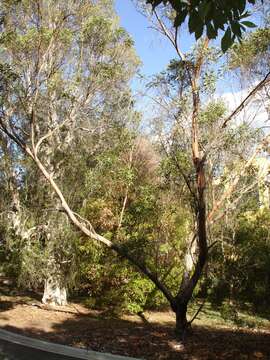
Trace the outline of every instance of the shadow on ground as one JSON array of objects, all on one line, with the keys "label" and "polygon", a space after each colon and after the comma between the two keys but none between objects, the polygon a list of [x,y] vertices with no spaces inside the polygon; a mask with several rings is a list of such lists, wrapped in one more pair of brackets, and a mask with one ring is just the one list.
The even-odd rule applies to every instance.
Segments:
[{"label": "shadow on ground", "polygon": [[74,314],[73,318],[67,319],[59,323],[55,323],[51,331],[47,332],[28,327],[21,329],[14,326],[5,326],[4,329],[41,339],[63,344],[81,347],[86,347],[92,350],[136,357],[143,359],[155,359],[159,360],[163,359],[210,360],[220,360],[224,359],[231,360],[243,360],[270,359],[270,334],[267,332],[261,332],[254,330],[243,330],[194,326],[192,334],[186,338],[184,345],[178,344],[174,336],[173,326],[154,324],[154,325],[143,323],[117,319],[106,319],[90,315],[78,314]]}]

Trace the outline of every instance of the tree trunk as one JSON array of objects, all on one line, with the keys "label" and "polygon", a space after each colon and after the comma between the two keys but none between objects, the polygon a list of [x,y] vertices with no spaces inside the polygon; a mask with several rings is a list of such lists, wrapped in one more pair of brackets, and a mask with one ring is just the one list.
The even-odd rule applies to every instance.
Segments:
[{"label": "tree trunk", "polygon": [[45,281],[43,298],[42,299],[42,303],[55,306],[63,306],[67,305],[67,293],[66,288],[62,285],[60,281],[59,276],[54,276],[50,275]]},{"label": "tree trunk", "polygon": [[189,324],[187,320],[187,303],[178,303],[175,310],[176,318],[176,322],[175,329],[176,335],[180,340],[184,340],[185,336],[189,326]]}]

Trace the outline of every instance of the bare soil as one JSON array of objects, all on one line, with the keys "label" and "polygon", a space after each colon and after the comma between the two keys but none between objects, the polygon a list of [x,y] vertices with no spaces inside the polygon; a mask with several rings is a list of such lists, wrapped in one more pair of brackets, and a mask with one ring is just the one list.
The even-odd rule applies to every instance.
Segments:
[{"label": "bare soil", "polygon": [[226,326],[203,324],[199,321],[193,327],[192,335],[187,336],[183,344],[178,343],[175,339],[173,327],[174,323],[174,316],[172,312],[149,312],[143,317],[129,315],[118,318],[109,317],[109,312],[91,310],[78,303],[72,303],[68,306],[60,308],[52,308],[48,306],[43,306],[36,298],[16,295],[12,296],[0,296],[0,327],[4,329],[40,339],[78,347],[84,347],[97,351],[129,356],[145,359],[162,359],[215,360],[224,359],[233,360],[270,359],[270,329],[248,329]]}]

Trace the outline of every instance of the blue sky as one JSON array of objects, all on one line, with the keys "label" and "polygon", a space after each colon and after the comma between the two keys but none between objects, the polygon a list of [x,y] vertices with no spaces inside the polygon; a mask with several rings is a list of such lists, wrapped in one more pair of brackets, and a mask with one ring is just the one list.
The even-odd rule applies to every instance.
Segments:
[{"label": "blue sky", "polygon": [[[149,20],[141,14],[139,12],[136,8],[132,0],[115,0],[115,7],[120,19],[121,26],[125,28],[132,37],[135,43],[136,50],[142,62],[141,73],[146,76],[149,76],[157,73],[165,69],[171,59],[178,57],[174,49],[169,40],[160,34],[155,30],[151,28],[151,24]],[[189,50],[195,43],[194,35],[190,35],[185,27],[181,28],[180,39],[180,44],[181,50],[185,52]],[[228,88],[225,78],[224,81],[220,81],[218,85],[220,88],[220,92],[227,91],[231,92],[232,90]],[[133,89],[139,91],[142,89],[140,83],[137,79],[133,79],[131,85]]]},{"label": "blue sky", "polygon": [[[150,75],[158,72],[164,69],[171,59],[176,56],[174,49],[167,39],[163,37],[154,30],[150,28],[150,21],[137,11],[131,0],[116,0],[116,10],[120,18],[121,24],[128,32],[132,37],[135,42],[137,53],[143,63],[142,69],[142,73],[146,75]],[[186,49],[190,44],[190,38],[189,41],[184,41],[183,45]]]},{"label": "blue sky", "polygon": [[[137,11],[132,0],[115,0],[115,7],[120,19],[121,26],[125,28],[132,37],[135,43],[136,51],[142,62],[141,73],[146,76],[158,73],[166,68],[170,60],[177,56],[173,47],[170,43],[168,39],[163,36],[153,29],[152,30],[150,21]],[[238,81],[233,80],[226,77],[219,80],[217,86],[218,92],[219,94],[226,93],[230,94],[240,90]],[[194,35],[190,35],[187,30],[181,28],[180,39],[180,49],[185,52],[188,51],[195,42]],[[132,89],[140,91],[142,89],[140,82],[135,77],[131,84]],[[257,14],[251,11],[252,15],[248,20],[258,22]],[[220,45],[220,37],[216,42],[219,47]],[[250,6],[248,10],[252,10]]]},{"label": "blue sky", "polygon": [[[178,56],[169,40],[150,27],[151,25],[150,21],[138,11],[131,0],[115,0],[115,8],[120,20],[121,26],[125,28],[134,40],[136,51],[142,62],[141,73],[145,76],[150,76],[164,70],[167,66],[170,60]],[[144,91],[145,91],[144,85],[136,78],[132,80],[131,85],[132,89],[138,94],[142,93],[145,95],[137,97],[137,109],[143,113],[144,118],[153,117],[151,103]],[[190,36],[188,32],[182,30],[180,41],[181,50],[187,52],[194,43],[194,35]]]},{"label": "blue sky", "polygon": [[[165,69],[171,59],[177,56],[173,47],[166,38],[161,35],[155,30],[150,28],[150,21],[138,12],[131,0],[115,0],[115,7],[120,19],[121,26],[125,28],[132,37],[135,43],[136,50],[142,62],[141,74],[148,76],[158,73]],[[247,94],[247,89],[242,89],[237,79],[226,76],[217,82],[217,93],[220,97],[222,95],[229,108],[234,108]],[[153,117],[152,107],[147,96],[143,91],[143,96],[139,96],[137,103],[138,110],[142,112],[144,120]],[[189,34],[187,30],[181,30],[180,46],[182,51],[187,52],[195,42],[194,36]],[[132,89],[138,94],[143,90],[139,81],[135,77],[131,84]],[[258,15],[253,13],[249,20],[258,23]],[[220,37],[216,42],[220,47]]]},{"label": "blue sky", "polygon": [[[115,0],[115,4],[116,10],[120,18],[121,25],[125,28],[132,37],[135,42],[137,53],[143,63],[142,69],[142,73],[146,75],[150,75],[158,72],[166,68],[166,66],[172,58],[176,57],[175,51],[169,41],[153,29],[150,28],[150,21],[137,11],[132,1],[133,0]],[[190,36],[187,31],[182,31],[182,36],[180,42],[181,49],[187,51],[194,43],[194,35]],[[258,19],[253,15],[249,20],[256,21]],[[219,39],[218,44],[219,45]]]}]

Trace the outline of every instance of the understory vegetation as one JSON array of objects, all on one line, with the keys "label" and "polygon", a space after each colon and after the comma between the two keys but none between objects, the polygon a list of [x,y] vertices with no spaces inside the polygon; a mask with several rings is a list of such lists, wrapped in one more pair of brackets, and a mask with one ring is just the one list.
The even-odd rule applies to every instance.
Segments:
[{"label": "understory vegetation", "polygon": [[[140,314],[147,310],[162,310],[170,308],[176,313],[176,329],[179,335],[186,331],[192,316],[187,316],[187,308],[191,303],[195,315],[205,302],[209,312],[217,310],[222,318],[240,326],[253,326],[241,314],[242,310],[269,317],[270,277],[270,258],[269,121],[269,50],[270,38],[268,4],[260,5],[257,10],[260,26],[244,34],[242,43],[235,43],[225,55],[206,35],[194,43],[190,50],[182,54],[181,30],[174,28],[171,20],[174,10],[167,5],[155,10],[149,22],[174,46],[175,57],[162,72],[149,78],[143,77],[143,95],[138,95],[131,84],[141,65],[132,38],[120,24],[112,0],[82,1],[1,0],[0,69],[0,277],[11,279],[17,289],[44,292],[43,302],[64,306],[70,297],[79,297],[90,309],[108,309],[112,313],[129,313]],[[228,95],[231,82],[237,85],[236,107],[231,96],[222,95],[221,86]],[[138,1],[137,6],[149,17],[149,9]],[[147,116],[139,108],[140,101],[147,103]]]}]

